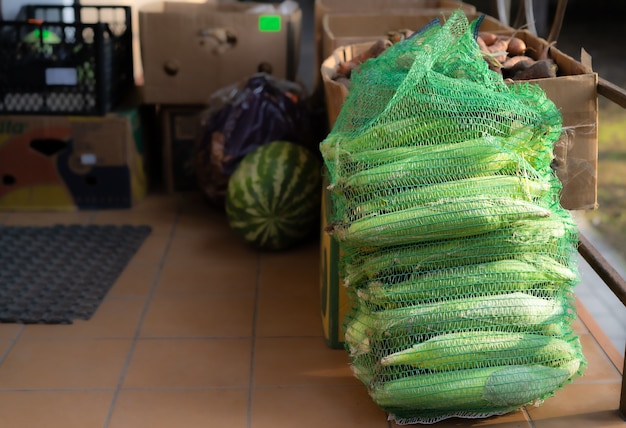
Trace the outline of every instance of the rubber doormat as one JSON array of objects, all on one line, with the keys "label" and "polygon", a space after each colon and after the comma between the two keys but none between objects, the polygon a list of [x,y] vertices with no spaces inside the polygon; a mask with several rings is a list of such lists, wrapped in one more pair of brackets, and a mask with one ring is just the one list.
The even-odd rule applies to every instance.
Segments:
[{"label": "rubber doormat", "polygon": [[109,290],[151,231],[150,226],[112,225],[57,225],[44,227],[28,226],[0,226],[0,323],[21,323],[70,324],[76,319],[89,320]]}]

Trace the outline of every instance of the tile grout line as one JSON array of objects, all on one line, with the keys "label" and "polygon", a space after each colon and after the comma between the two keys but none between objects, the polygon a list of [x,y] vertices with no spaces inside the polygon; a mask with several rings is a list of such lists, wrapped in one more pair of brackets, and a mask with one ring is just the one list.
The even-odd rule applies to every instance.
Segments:
[{"label": "tile grout line", "polygon": [[256,279],[254,296],[254,302],[252,326],[251,339],[251,344],[249,376],[247,410],[246,427],[250,428],[252,423],[252,402],[254,386],[254,362],[256,342],[256,332],[258,312],[258,307],[261,270],[261,256],[259,252],[257,252],[256,261]]},{"label": "tile grout line", "polygon": [[525,418],[529,424],[530,428],[536,428],[536,427],[533,420],[528,411],[526,406],[523,406],[521,410]]},{"label": "tile grout line", "polygon": [[115,388],[99,387],[80,387],[58,388],[38,388],[14,388],[0,389],[0,392],[5,393],[23,392],[30,393],[52,393],[75,392],[106,392],[113,391]]},{"label": "tile grout line", "polygon": [[22,335],[25,329],[25,325],[22,324],[18,332],[12,340],[10,340],[6,350],[5,351],[1,356],[0,354],[0,366],[3,364],[6,358],[14,347]]},{"label": "tile grout line", "polygon": [[108,428],[126,375],[130,365],[139,337],[144,320],[160,279],[164,264],[169,252],[176,229],[182,210],[182,203],[180,200],[166,246],[162,256],[158,264],[158,269],[142,310],[138,324],[134,335],[117,385],[102,428]]}]

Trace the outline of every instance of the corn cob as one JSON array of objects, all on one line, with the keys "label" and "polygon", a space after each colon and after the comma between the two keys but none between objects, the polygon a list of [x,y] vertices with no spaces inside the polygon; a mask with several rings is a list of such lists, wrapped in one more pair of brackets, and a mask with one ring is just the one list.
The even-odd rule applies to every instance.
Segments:
[{"label": "corn cob", "polygon": [[504,172],[512,174],[524,172],[530,176],[538,176],[533,168],[519,156],[495,144],[489,140],[473,140],[463,143],[416,147],[412,157],[394,161],[367,169],[362,168],[351,174],[346,174],[328,187],[339,192],[348,191],[354,194],[379,189],[425,185],[478,176],[491,175]]},{"label": "corn cob", "polygon": [[[430,304],[379,311],[373,311],[364,300],[359,299],[357,312],[347,318],[345,340],[346,349],[352,359],[368,354],[376,355],[380,359],[392,353],[401,351],[444,333],[452,331],[461,332],[480,331],[496,333],[507,332],[524,332],[564,337],[573,333],[571,325],[565,323],[561,314],[563,309],[553,301],[548,302],[541,298],[515,293],[522,296],[522,301],[511,299],[512,307],[497,310],[510,316],[506,319],[496,314],[490,318],[489,308],[468,311],[467,316],[463,316],[462,310],[477,299],[459,299],[448,301],[445,305],[437,304]],[[439,316],[437,310],[448,312]],[[537,305],[525,307],[522,304]],[[455,307],[455,302],[462,302]]]},{"label": "corn cob", "polygon": [[534,289],[553,292],[567,288],[578,277],[575,273],[552,259],[535,256],[536,262],[532,264],[522,260],[511,259],[472,265],[468,265],[433,271],[428,273],[408,275],[404,281],[390,285],[377,281],[370,282],[367,286],[357,290],[358,296],[373,304],[388,307],[397,307],[408,303],[417,304],[449,298],[521,291],[530,291]]},{"label": "corn cob", "polygon": [[473,330],[494,327],[506,329],[502,331],[553,334],[552,329],[553,324],[561,320],[565,314],[564,304],[556,299],[547,299],[520,292],[467,298],[452,299],[439,302],[374,311],[369,312],[371,319],[367,320],[369,337],[387,337],[398,335],[421,333],[422,334],[439,334],[452,331]]},{"label": "corn cob", "polygon": [[533,253],[526,253],[519,256],[521,261],[534,265],[537,270],[545,270],[552,279],[560,278],[567,281],[577,281],[579,278],[577,272],[569,267],[558,262],[551,257],[543,254]]},{"label": "corn cob", "polygon": [[321,153],[327,162],[340,161],[344,153],[357,153],[363,151],[378,150],[396,147],[430,145],[438,142],[441,134],[445,132],[449,138],[455,138],[459,141],[480,137],[482,134],[478,131],[471,133],[460,122],[444,118],[419,118],[412,116],[379,125],[374,125],[356,137],[345,133],[333,132],[320,144]]},{"label": "corn cob", "polygon": [[580,350],[580,345],[577,337],[574,344],[562,339],[549,336],[526,333],[484,332],[457,332],[440,335],[407,349],[394,353],[382,358],[381,362],[383,366],[406,364],[420,368],[438,371],[467,369],[491,366],[537,364],[553,366],[575,359]]},{"label": "corn cob", "polygon": [[511,411],[530,403],[545,398],[561,387],[577,373],[581,365],[580,359],[573,359],[554,368],[541,365],[516,365],[470,369],[415,375],[374,385],[370,390],[370,395],[377,404],[383,408],[421,410],[472,411],[494,411],[507,409]]},{"label": "corn cob", "polygon": [[377,359],[372,353],[365,353],[352,357],[351,360],[350,367],[354,376],[361,381],[364,385],[369,386],[378,373],[377,366]]},{"label": "corn cob", "polygon": [[[320,145],[321,152],[326,161],[332,162],[341,159],[341,154],[383,149],[395,147],[413,146],[459,142],[487,137],[492,138],[505,138],[511,135],[532,137],[534,132],[532,120],[525,124],[518,122],[515,117],[510,117],[506,111],[498,115],[497,121],[492,117],[486,118],[487,113],[493,117],[493,112],[479,112],[473,117],[467,116],[461,121],[441,116],[426,105],[413,104],[414,113],[408,116],[399,115],[390,120],[386,119],[384,113],[379,117],[383,120],[367,124],[362,124],[361,128],[366,130],[355,136],[353,133],[339,131],[331,133]],[[420,115],[416,116],[417,108],[421,108]]]},{"label": "corn cob", "polygon": [[355,313],[349,318],[345,324],[345,332],[344,336],[346,349],[351,357],[355,357],[369,353],[371,350],[370,338],[375,324],[375,320],[372,316],[370,311],[364,306],[362,302],[359,302],[359,306]]},{"label": "corn cob", "polygon": [[448,268],[468,264],[476,264],[508,258],[528,252],[542,253],[558,255],[567,255],[569,241],[564,240],[567,236],[567,224],[560,219],[552,218],[540,218],[529,221],[514,222],[510,227],[500,229],[470,238],[461,238],[442,241],[436,241],[420,244],[386,247],[372,253],[357,254],[345,267],[344,283],[349,286],[357,286],[365,280],[389,274],[416,271]]},{"label": "corn cob", "polygon": [[406,190],[400,189],[389,191],[370,192],[347,201],[346,207],[351,208],[354,213],[364,215],[388,213],[408,209],[417,205],[434,202],[444,198],[452,198],[461,194],[465,198],[470,197],[493,196],[506,197],[528,201],[536,201],[547,195],[550,190],[550,184],[546,181],[511,175],[489,175],[469,178],[410,188]]},{"label": "corn cob", "polygon": [[346,226],[331,225],[327,231],[334,234],[339,241],[343,241],[352,246],[387,246],[463,237],[477,235],[505,227],[515,221],[532,218],[550,217],[551,211],[535,204],[510,198],[485,197],[446,199],[432,203],[417,206],[402,211],[359,219]]},{"label": "corn cob", "polygon": [[520,143],[518,138],[506,138],[487,135],[472,139],[464,139],[457,142],[447,143],[436,143],[428,140],[410,145],[395,146],[364,151],[362,147],[356,147],[356,151],[348,151],[342,146],[337,146],[338,164],[344,169],[354,170],[358,167],[366,166],[370,168],[394,162],[398,162],[421,157],[434,160],[443,156],[453,158],[461,158],[465,155],[477,155],[475,148],[481,147],[491,153],[495,153],[492,149],[514,152],[504,147],[510,147]]}]

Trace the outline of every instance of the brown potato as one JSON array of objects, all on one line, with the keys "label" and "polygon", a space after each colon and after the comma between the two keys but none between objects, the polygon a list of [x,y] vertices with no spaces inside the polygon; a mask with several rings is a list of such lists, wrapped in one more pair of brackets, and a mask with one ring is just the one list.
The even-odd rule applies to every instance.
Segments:
[{"label": "brown potato", "polygon": [[511,78],[517,74],[531,67],[535,62],[535,60],[531,58],[526,56],[521,55],[509,58],[503,64],[502,69],[502,73],[505,78]]},{"label": "brown potato", "polygon": [[496,60],[501,63],[505,61],[507,56],[507,52],[508,40],[504,38],[499,38],[496,42],[489,46],[488,47],[489,51]]},{"label": "brown potato", "polygon": [[507,51],[510,56],[524,55],[527,49],[526,44],[522,39],[515,37],[511,37],[508,42]]},{"label": "brown potato", "polygon": [[480,36],[479,35],[476,39],[476,41],[481,51],[484,52],[489,53],[489,49],[483,38]]},{"label": "brown potato", "polygon": [[479,32],[478,36],[481,37],[487,46],[490,46],[496,42],[497,38],[498,37],[494,34],[489,32]]},{"label": "brown potato", "polygon": [[339,64],[335,73],[331,79],[336,80],[343,77],[350,78],[352,70],[356,69],[360,65],[355,62],[351,61],[347,61]]},{"label": "brown potato", "polygon": [[536,61],[532,58],[528,56],[522,55],[518,55],[516,56],[511,56],[506,59],[502,65],[503,68],[508,69],[512,68],[513,67],[517,64],[521,62],[530,62],[531,64],[535,62]]},{"label": "brown potato", "polygon": [[553,60],[549,59],[545,59],[543,60],[538,60],[532,65],[526,69],[518,72],[512,77],[515,80],[525,80],[556,77],[557,70],[557,66]]}]

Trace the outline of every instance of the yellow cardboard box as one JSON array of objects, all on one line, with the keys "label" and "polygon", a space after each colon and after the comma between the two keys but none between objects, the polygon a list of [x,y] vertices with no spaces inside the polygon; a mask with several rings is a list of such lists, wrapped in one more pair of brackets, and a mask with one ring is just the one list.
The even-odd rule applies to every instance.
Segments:
[{"label": "yellow cardboard box", "polygon": [[0,175],[3,179],[0,183],[0,210],[66,210],[129,208],[142,199],[147,191],[147,179],[144,167],[142,133],[138,108],[134,107],[103,116],[80,116],[6,115],[0,117]]}]

